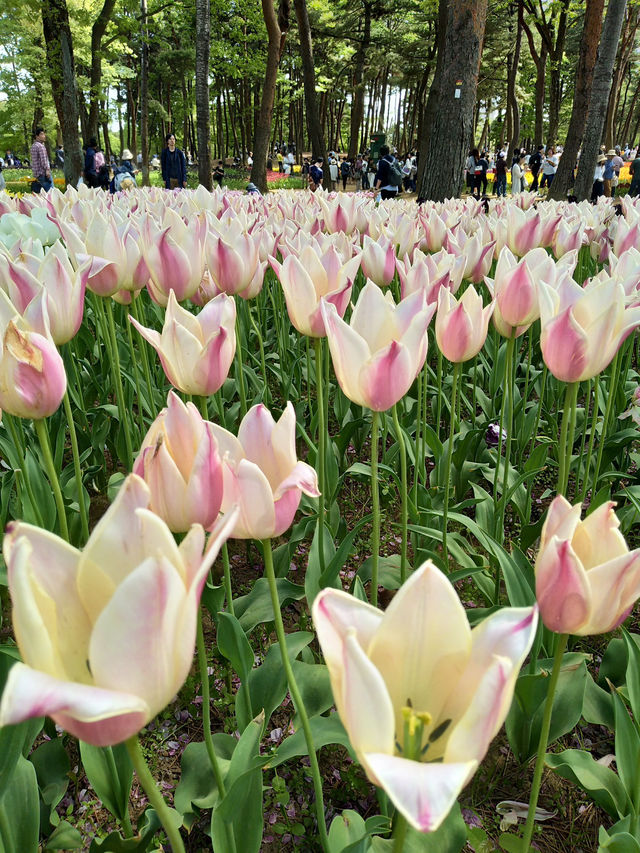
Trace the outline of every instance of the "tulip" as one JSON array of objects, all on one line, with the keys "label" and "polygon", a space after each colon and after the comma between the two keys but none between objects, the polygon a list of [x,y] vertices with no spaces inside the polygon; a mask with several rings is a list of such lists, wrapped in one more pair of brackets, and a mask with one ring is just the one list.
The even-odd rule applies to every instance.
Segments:
[{"label": "tulip", "polygon": [[615,502],[606,502],[598,507],[581,522],[581,504],[572,505],[559,494],[551,504],[541,535],[540,548],[535,566],[536,595],[543,623],[552,631],[583,636],[610,632],[624,622],[640,594],[640,548],[630,552],[619,529],[619,522],[614,511]]},{"label": "tulip", "polygon": [[293,326],[302,334],[312,337],[323,337],[326,333],[320,307],[322,297],[334,305],[339,316],[343,316],[349,303],[353,283],[359,266],[360,257],[353,257],[344,265],[336,249],[332,247],[320,257],[311,246],[306,246],[297,257],[290,253],[281,265],[273,256],[268,259],[283,288],[289,317]]},{"label": "tulip", "polygon": [[448,360],[455,363],[466,361],[476,356],[484,344],[488,330],[488,324],[496,304],[492,302],[484,309],[482,298],[473,287],[468,287],[459,301],[446,289],[441,289],[438,298],[438,307],[435,324],[436,340],[441,351]]},{"label": "tulip", "polygon": [[601,372],[611,362],[622,343],[631,332],[640,325],[640,307],[626,308],[624,287],[614,280],[602,280],[582,288],[569,276],[564,276],[555,289],[541,281],[538,286],[541,315],[541,328],[540,345],[545,363],[553,375],[566,382],[577,382],[592,378]]},{"label": "tulip", "polygon": [[312,605],[313,620],[328,668],[337,709],[357,756],[371,782],[383,788],[400,813],[418,830],[425,832],[437,829],[478,767],[509,711],[518,672],[534,639],[538,620],[535,608],[502,608],[471,630],[464,610],[450,582],[429,560],[411,575],[384,613],[342,591],[331,588],[322,589]]},{"label": "tulip", "polygon": [[205,252],[208,269],[215,284],[219,290],[230,295],[239,294],[244,297],[244,292],[250,287],[259,268],[258,246],[249,234],[241,232],[233,235],[229,232],[223,236],[210,235],[205,245]]},{"label": "tulip", "polygon": [[79,551],[47,531],[21,522],[10,525],[3,546],[8,572],[15,635],[24,663],[17,663],[11,668],[0,704],[0,726],[15,724],[44,714],[75,736],[96,746],[112,745],[128,739],[159,713],[180,689],[192,665],[199,598],[210,568],[233,523],[233,512],[215,528],[204,556],[205,533],[199,525],[193,526],[178,548],[165,522],[149,510],[150,490],[138,476],[129,475],[113,503],[94,530],[83,551]]},{"label": "tulip", "polygon": [[521,257],[531,250],[541,245],[542,229],[540,215],[537,211],[525,212],[513,204],[509,209],[507,217],[507,245],[514,254]]},{"label": "tulip", "polygon": [[335,307],[322,299],[321,309],[337,379],[344,394],[351,400],[374,411],[385,411],[399,401],[408,391],[424,363],[427,352],[427,328],[437,306],[426,306],[424,291],[419,291],[403,300],[396,306],[390,293],[384,294],[373,282],[368,282],[362,290],[352,314],[350,325],[340,318]]},{"label": "tulip", "polygon": [[506,336],[511,337],[512,329],[516,330],[516,337],[525,331],[539,315],[538,299],[533,276],[525,260],[517,261],[506,247],[501,253],[497,263],[494,280],[485,279],[488,288],[495,297],[497,303],[494,315],[494,323],[502,335],[507,330]]},{"label": "tulip", "polygon": [[58,409],[66,390],[66,375],[62,359],[48,333],[48,322],[46,306],[42,306],[42,317],[44,326],[41,333],[34,330],[26,320],[20,316],[4,292],[0,290],[0,408],[13,415],[23,418],[41,419],[52,414]]},{"label": "tulip", "polygon": [[175,294],[170,291],[162,333],[144,327],[133,318],[129,318],[139,332],[157,351],[167,378],[177,388],[184,393],[206,396],[215,393],[224,383],[234,356],[236,347],[235,324],[236,307],[232,297],[221,294],[207,303],[197,316],[179,306]]},{"label": "tulip", "polygon": [[464,274],[466,260],[463,256],[457,257],[448,253],[444,249],[433,255],[426,255],[420,251],[415,251],[412,263],[406,258],[396,261],[396,266],[400,282],[402,299],[420,289],[424,289],[428,306],[437,303],[438,295],[441,288],[446,288],[455,294],[459,288]]},{"label": "tulip", "polygon": [[171,208],[166,208],[161,226],[150,215],[145,218],[141,231],[141,239],[143,255],[150,277],[147,285],[152,299],[162,306],[166,306],[172,289],[178,301],[183,301],[196,293],[204,275],[204,246],[207,229],[207,224],[203,214],[197,217],[187,225],[176,211]]},{"label": "tulip", "polygon": [[396,269],[396,260],[395,247],[390,240],[380,237],[377,242],[365,235],[363,242],[361,265],[365,276],[380,287],[384,287],[390,285],[395,275]]},{"label": "tulip", "polygon": [[173,532],[186,532],[192,524],[197,523],[210,530],[218,517],[222,499],[222,466],[212,425],[203,419],[192,402],[184,404],[172,390],[168,396],[167,407],[161,411],[147,432],[132,470],[146,481],[151,493],[150,509],[161,517]]},{"label": "tulip", "polygon": [[292,522],[303,492],[311,497],[319,497],[316,472],[308,464],[297,460],[295,442],[296,423],[293,405],[289,402],[279,420],[275,422],[270,412],[261,404],[250,409],[241,422],[237,438],[220,426],[213,424],[213,430],[223,462],[223,489],[222,512],[227,513],[232,506],[238,505],[239,513],[231,534],[233,538],[267,539],[279,536],[287,530]]}]

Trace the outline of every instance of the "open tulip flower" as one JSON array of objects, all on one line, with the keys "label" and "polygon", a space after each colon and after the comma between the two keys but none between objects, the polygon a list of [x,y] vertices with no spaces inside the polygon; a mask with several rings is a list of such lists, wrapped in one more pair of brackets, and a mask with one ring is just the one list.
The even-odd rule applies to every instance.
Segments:
[{"label": "open tulip flower", "polygon": [[375,411],[385,411],[399,401],[408,391],[424,363],[427,352],[427,328],[437,306],[427,306],[423,289],[414,293],[396,305],[390,293],[384,294],[373,282],[367,282],[352,313],[350,325],[340,318],[334,306],[322,300],[321,307],[336,376],[343,392],[351,401]]},{"label": "open tulip flower", "polygon": [[298,256],[289,253],[282,264],[270,256],[269,261],[282,286],[291,323],[300,333],[312,337],[323,337],[326,333],[320,305],[322,297],[334,305],[339,316],[343,316],[349,303],[352,287],[360,262],[360,256],[352,257],[344,264],[336,249],[332,246],[320,256],[311,246],[306,246]]},{"label": "open tulip flower", "polygon": [[540,346],[545,363],[553,375],[566,382],[576,382],[591,379],[607,367],[628,335],[640,325],[640,307],[627,308],[625,291],[622,285],[614,279],[603,279],[581,287],[567,274],[553,287],[541,281],[538,286],[541,321]]},{"label": "open tulip flower", "polygon": [[[256,274],[264,269],[259,265],[258,244],[248,233],[241,232],[235,233],[228,230],[223,236],[216,234],[211,234],[208,238],[205,245],[205,253],[208,269],[218,289],[230,295],[239,294],[243,297],[248,289],[254,290],[251,286]],[[262,283],[261,275],[259,291]]]},{"label": "open tulip flower", "polygon": [[419,831],[433,831],[443,822],[460,792],[474,774],[509,711],[518,672],[532,644],[537,625],[536,608],[502,608],[471,630],[464,609],[449,581],[429,560],[410,576],[384,613],[340,590],[322,589],[313,604],[313,620],[329,671],[336,707],[358,758],[372,783],[382,787],[401,814]]},{"label": "open tulip flower", "polygon": [[204,420],[192,402],[184,404],[172,390],[168,395],[167,406],[154,421],[144,439],[132,471],[144,479],[151,491],[151,509],[161,517],[173,532],[186,532],[193,523],[199,523],[206,529],[210,529],[218,517],[222,499],[222,466],[212,424]]},{"label": "open tulip flower", "polygon": [[207,222],[202,213],[187,225],[176,211],[167,206],[160,226],[152,216],[147,215],[142,224],[140,236],[144,258],[149,276],[147,284],[152,299],[162,306],[167,306],[170,291],[173,290],[178,301],[182,301],[195,294],[203,278],[205,265],[204,248],[207,231]]},{"label": "open tulip flower", "polygon": [[493,301],[483,309],[482,298],[473,287],[468,287],[459,301],[446,289],[441,289],[438,296],[438,307],[435,324],[436,341],[445,358],[454,363],[464,362],[476,356],[484,345],[488,330],[488,325],[495,306]]},{"label": "open tulip flower", "polygon": [[167,378],[176,388],[184,393],[206,396],[215,393],[222,385],[227,377],[236,350],[235,323],[236,309],[233,297],[221,294],[208,302],[196,317],[178,304],[175,294],[170,292],[162,333],[146,328],[130,316],[131,321],[139,332],[157,351]]},{"label": "open tulip flower", "polygon": [[619,529],[619,522],[615,514],[613,501],[602,504],[581,522],[581,504],[572,505],[560,494],[552,501],[541,535],[540,548],[535,566],[536,595],[543,623],[552,631],[584,636],[611,632],[627,618],[640,593],[640,548],[630,551]]},{"label": "open tulip flower", "polygon": [[164,708],[181,687],[192,665],[199,599],[207,574],[234,521],[232,512],[217,525],[204,556],[205,532],[198,524],[193,526],[178,548],[165,522],[148,509],[150,493],[141,478],[130,474],[114,502],[94,530],[82,552],[47,531],[19,522],[10,525],[4,539],[3,550],[8,569],[14,630],[24,663],[16,663],[10,671],[0,705],[0,727],[45,715],[77,737],[96,746],[114,745],[132,736]]},{"label": "open tulip flower", "polygon": [[212,425],[223,462],[223,489],[222,512],[226,514],[234,505],[238,505],[239,513],[231,534],[232,538],[251,538],[260,540],[279,536],[289,528],[297,510],[303,492],[311,497],[319,497],[316,471],[307,463],[297,460],[295,443],[296,423],[294,406],[289,402],[277,423],[264,405],[260,404],[249,410],[241,423],[237,437],[216,424]]}]

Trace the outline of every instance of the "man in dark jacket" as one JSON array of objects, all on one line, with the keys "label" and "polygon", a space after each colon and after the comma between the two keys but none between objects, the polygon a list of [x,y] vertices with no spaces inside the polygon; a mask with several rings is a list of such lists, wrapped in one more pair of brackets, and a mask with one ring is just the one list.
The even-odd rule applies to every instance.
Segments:
[{"label": "man in dark jacket", "polygon": [[177,147],[174,133],[168,133],[166,137],[166,146],[161,153],[161,171],[166,189],[182,188],[186,187],[186,159],[184,153]]},{"label": "man in dark jacket", "polygon": [[95,158],[97,145],[97,141],[93,136],[90,140],[86,150],[84,162],[84,180],[88,187],[97,187],[99,184],[95,163]]},{"label": "man in dark jacket", "polygon": [[396,198],[398,191],[398,185],[393,183],[391,173],[391,166],[394,162],[394,157],[390,154],[390,150],[388,146],[384,145],[380,148],[380,157],[375,178],[374,188],[379,190],[381,195],[381,200]]}]

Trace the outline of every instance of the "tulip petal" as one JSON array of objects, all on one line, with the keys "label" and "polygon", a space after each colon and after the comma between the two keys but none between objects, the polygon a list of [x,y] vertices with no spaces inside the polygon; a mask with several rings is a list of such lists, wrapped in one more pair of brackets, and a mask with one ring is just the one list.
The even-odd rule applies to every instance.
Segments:
[{"label": "tulip petal", "polygon": [[338,316],[335,307],[321,299],[321,309],[330,349],[336,377],[344,394],[352,401],[360,405],[368,405],[360,385],[360,368],[370,357],[369,347],[363,338]]},{"label": "tulip petal", "polygon": [[536,579],[536,595],[542,620],[549,629],[561,633],[575,633],[588,619],[592,604],[592,597],[589,582],[584,568],[578,559],[568,540],[560,540],[554,535],[538,555],[535,569]]},{"label": "tulip petal", "polygon": [[[117,586],[113,595],[100,614],[94,626],[89,649],[90,668],[96,682],[109,689],[135,693],[147,702],[152,716],[159,712],[180,688],[191,666],[195,636],[185,637],[178,631],[186,596],[185,585],[175,567],[163,556],[147,558]],[[190,645],[191,655],[179,654]]]},{"label": "tulip petal", "polygon": [[35,717],[47,715],[78,738],[97,746],[113,745],[127,739],[140,730],[150,718],[149,709],[143,699],[136,695],[60,680],[17,662],[10,670],[0,704],[0,726],[13,725]]},{"label": "tulip petal", "polygon": [[591,613],[587,622],[574,632],[582,636],[610,632],[625,620],[634,604],[640,595],[640,549],[619,556],[590,570],[587,575],[590,586],[593,604]]},{"label": "tulip petal", "polygon": [[624,538],[619,530],[620,523],[614,511],[615,503],[611,501],[603,503],[591,513],[577,526],[571,542],[571,546],[587,571],[593,567],[597,567],[619,556],[628,555],[628,549]]},{"label": "tulip petal", "polygon": [[390,755],[377,753],[369,753],[364,756],[364,761],[369,771],[379,782],[397,809],[401,812],[411,825],[421,832],[435,831],[445,819],[465,784],[475,771],[478,765],[476,761],[449,764],[429,763],[421,763]]},{"label": "tulip petal", "polygon": [[394,751],[395,729],[394,711],[384,680],[363,649],[357,637],[356,628],[348,628],[342,647],[342,679],[341,702],[337,707],[355,751],[360,758],[367,752],[382,752],[392,755]]},{"label": "tulip petal", "polygon": [[376,352],[363,366],[360,372],[360,384],[367,407],[378,412],[385,411],[395,404],[407,393],[417,373],[407,348],[403,343],[394,340],[386,347]]},{"label": "tulip petal", "polygon": [[401,707],[409,705],[417,712],[428,712],[434,720],[439,719],[441,711],[452,690],[456,689],[461,675],[466,667],[471,648],[471,632],[464,609],[451,584],[430,560],[414,572],[398,592],[387,609],[368,650],[369,656],[384,678],[396,715],[396,731],[403,731]]}]

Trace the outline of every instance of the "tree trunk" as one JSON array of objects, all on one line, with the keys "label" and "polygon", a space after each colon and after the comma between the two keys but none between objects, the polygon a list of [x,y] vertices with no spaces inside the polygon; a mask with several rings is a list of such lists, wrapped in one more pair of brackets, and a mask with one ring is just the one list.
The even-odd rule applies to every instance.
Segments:
[{"label": "tree trunk", "polygon": [[89,137],[93,136],[97,137],[99,120],[99,103],[101,96],[102,58],[101,48],[102,40],[117,0],[104,0],[103,6],[92,26],[91,37],[91,58],[88,123],[87,130]]},{"label": "tree trunk", "polygon": [[356,54],[352,86],[352,97],[350,127],[350,134],[348,155],[352,163],[359,152],[360,142],[360,135],[364,114],[364,93],[365,89],[364,70],[368,51],[370,46],[371,32],[372,2],[368,0],[363,0],[363,28],[361,40]]},{"label": "tree trunk", "polygon": [[268,36],[267,59],[264,84],[259,112],[257,117],[253,148],[254,158],[251,173],[251,180],[264,194],[267,190],[266,165],[277,78],[279,64],[285,44],[289,23],[289,9],[288,0],[281,0],[277,15],[274,6],[274,0],[262,0],[262,8]]},{"label": "tree trunk", "polygon": [[304,96],[306,115],[306,120],[312,155],[323,159],[323,173],[329,176],[329,168],[326,144],[320,119],[316,94],[315,72],[313,55],[312,38],[306,0],[294,0],[294,4],[299,33],[304,90]]},{"label": "tree trunk", "polygon": [[565,200],[568,189],[574,185],[574,167],[586,124],[595,67],[601,31],[604,6],[604,0],[587,0],[576,73],[573,106],[565,144],[552,185],[549,191],[549,198],[557,200]]},{"label": "tree trunk", "polygon": [[[442,71],[445,54],[445,43],[449,10],[447,0],[439,0],[437,30],[436,35],[437,47],[435,72],[424,109],[421,113],[418,128],[418,157],[416,181],[416,186],[422,189],[427,159],[427,154],[429,145],[431,128],[439,105]],[[419,191],[418,198],[422,197]]]},{"label": "tree trunk", "polygon": [[624,23],[622,37],[619,43],[616,62],[613,74],[611,89],[609,96],[605,126],[605,144],[609,150],[616,141],[614,137],[614,119],[617,108],[622,80],[628,67],[635,42],[635,37],[638,27],[638,12],[637,7],[629,8],[629,13]]},{"label": "tree trunk", "polygon": [[519,144],[520,130],[520,112],[516,94],[516,85],[518,70],[522,36],[523,4],[520,0],[517,7],[517,23],[515,44],[511,66],[511,74],[508,83],[508,97],[512,119],[511,126],[511,134],[509,147],[507,157],[507,162],[509,162],[509,154],[513,153],[515,149]]},{"label": "tree trunk", "polygon": [[196,0],[196,51],[195,84],[196,116],[198,155],[198,180],[209,192],[212,188],[212,177],[210,145],[209,98],[209,62],[210,40],[210,0]]},{"label": "tree trunk", "polygon": [[590,101],[581,154],[575,185],[575,194],[579,201],[590,197],[593,181],[594,170],[603,134],[607,106],[612,80],[612,74],[626,7],[626,0],[609,0],[596,62],[594,70]]},{"label": "tree trunk", "polygon": [[472,128],[480,59],[487,15],[487,0],[447,0],[447,21],[442,48],[437,59],[440,70],[438,85],[438,102],[433,112],[433,122],[430,130],[419,197],[439,201],[459,195],[463,177],[463,166],[470,142]]},{"label": "tree trunk", "polygon": [[149,186],[149,149],[148,116],[149,95],[148,90],[148,77],[149,73],[148,64],[147,0],[141,0],[141,42],[140,65],[140,96],[141,128],[140,139],[142,158],[142,186]]},{"label": "tree trunk", "polygon": [[53,97],[62,133],[65,152],[64,172],[66,183],[76,185],[82,173],[83,163],[82,151],[78,131],[78,101],[72,41],[66,0],[49,0],[42,4],[42,15],[47,61],[50,76]]}]

